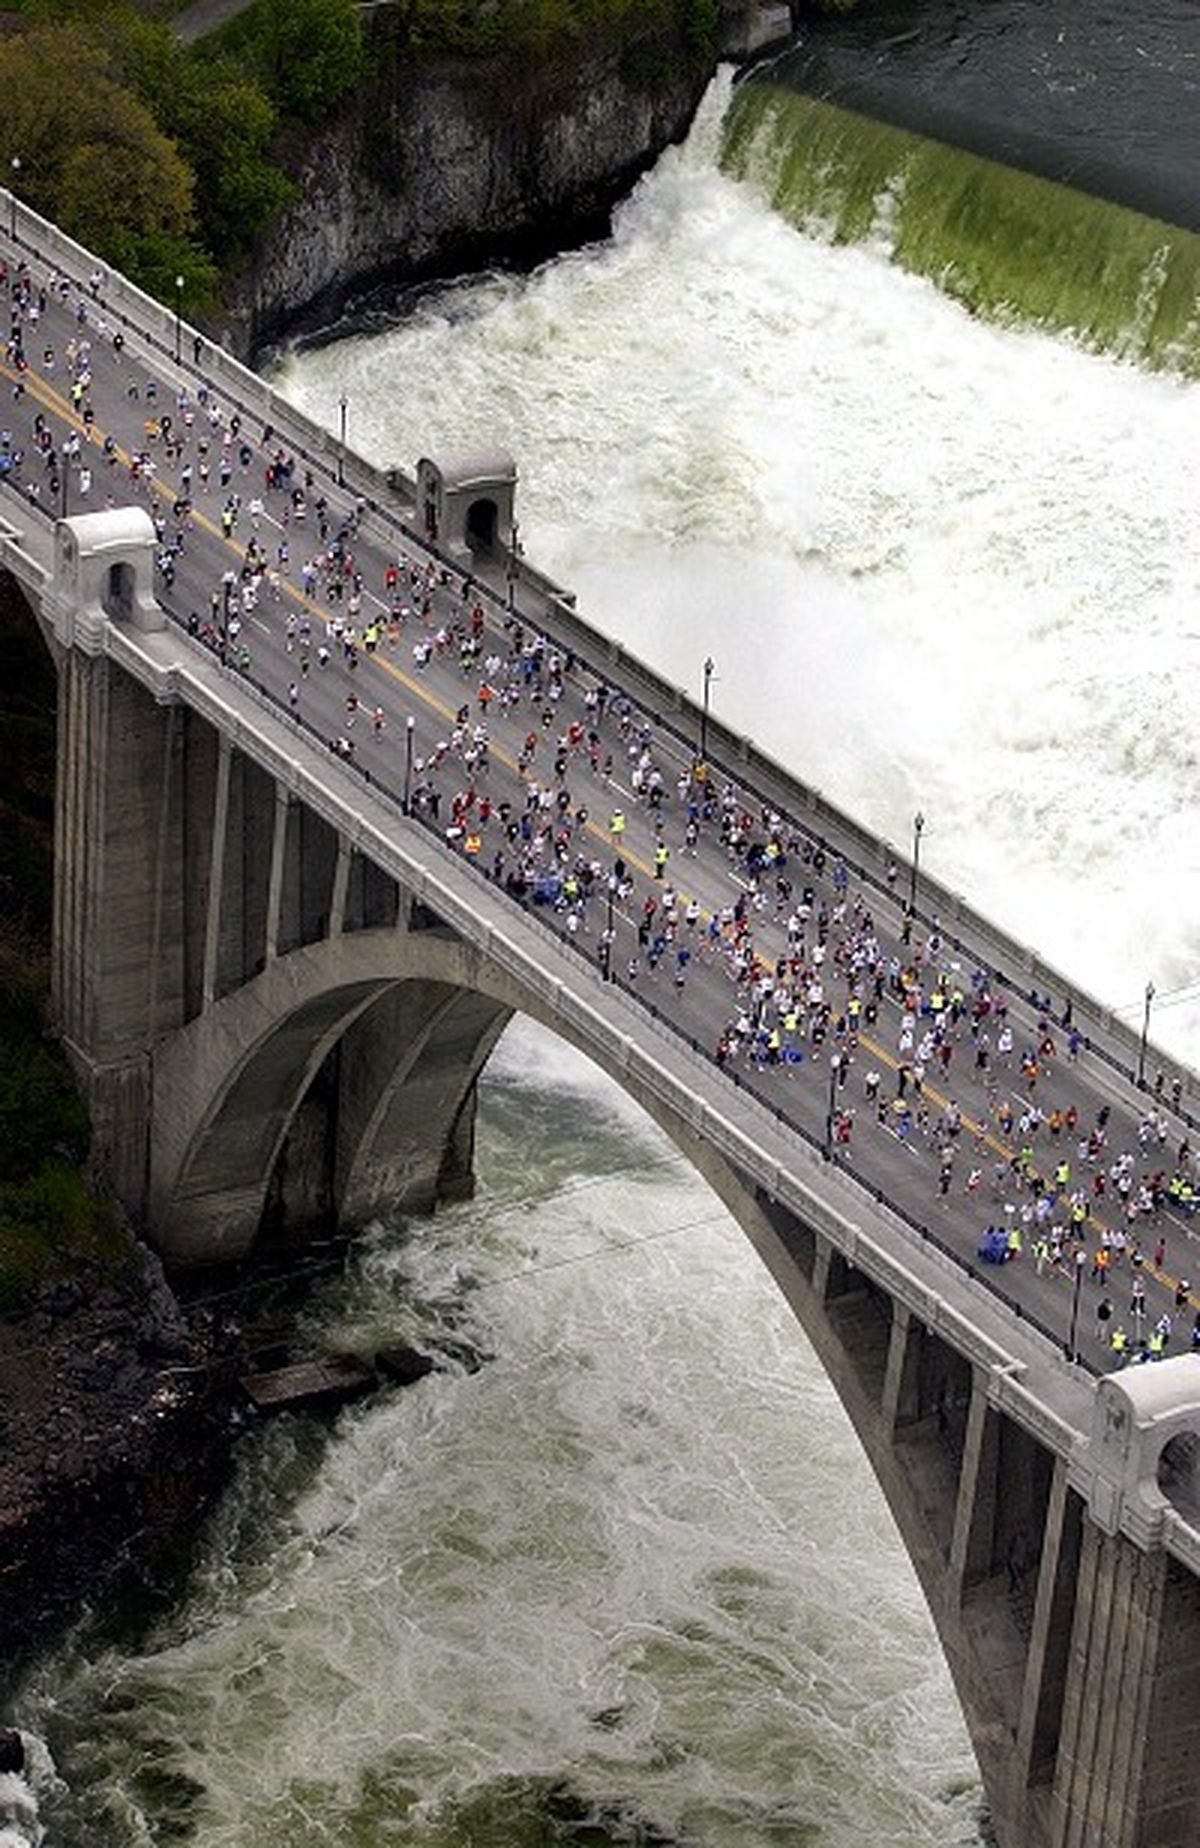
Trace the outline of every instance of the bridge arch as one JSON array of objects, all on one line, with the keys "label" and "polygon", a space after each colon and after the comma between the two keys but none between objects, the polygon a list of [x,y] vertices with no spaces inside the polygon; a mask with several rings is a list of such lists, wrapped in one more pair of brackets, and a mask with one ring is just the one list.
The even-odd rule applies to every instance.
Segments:
[{"label": "bridge arch", "polygon": [[[508,1019],[520,1011],[574,1045],[642,1105],[727,1208],[781,1290],[829,1376],[880,1484],[929,1605],[992,1798],[1012,1785],[1013,1726],[960,1609],[969,1550],[977,1579],[1013,1573],[1002,1528],[985,1545],[971,1531],[956,1573],[952,1558],[962,1524],[960,1484],[985,1448],[981,1390],[968,1363],[837,1255],[822,1254],[812,1233],[781,1210],[675,1110],[558,1017],[549,996],[518,982],[483,953],[443,933],[392,930],[355,932],[290,952],[167,1041],[155,1069],[154,1212],[164,1256],[188,1263],[243,1255],[266,1202],[269,1168],[278,1160],[316,1075],[335,1047],[341,1047],[341,1105],[334,1165],[335,1207],[348,1223],[389,1202],[421,1208],[469,1187],[476,1082]],[[899,1427],[921,1432],[921,1466],[912,1471],[895,1439]],[[930,1491],[930,1466],[936,1469],[941,1502]],[[1037,1551],[1023,1569],[1037,1576]]]},{"label": "bridge arch", "polygon": [[1192,1519],[1200,1508],[1200,1429],[1191,1428],[1174,1432],[1163,1444],[1158,1456],[1156,1475],[1157,1485],[1167,1500]]},{"label": "bridge arch", "polygon": [[235,1261],[249,1254],[261,1218],[272,1173],[313,1082],[336,1049],[342,1058],[334,1190],[336,1216],[346,1224],[361,1222],[385,1200],[420,1210],[468,1184],[474,1089],[480,1072],[510,1016],[520,1011],[567,1038],[635,1097],[669,1134],[677,1137],[685,1125],[595,1045],[563,1027],[546,994],[517,980],[476,949],[436,931],[380,929],[346,934],[290,951],[162,1043],[154,1058],[149,1219],[165,1258],[180,1265]]}]

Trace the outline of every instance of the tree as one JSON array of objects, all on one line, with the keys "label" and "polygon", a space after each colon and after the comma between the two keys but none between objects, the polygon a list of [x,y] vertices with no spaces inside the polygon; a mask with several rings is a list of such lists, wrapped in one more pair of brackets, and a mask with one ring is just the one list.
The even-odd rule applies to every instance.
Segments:
[{"label": "tree", "polygon": [[0,121],[0,167],[7,173],[13,156],[20,158],[20,190],[35,207],[56,220],[70,235],[108,255],[116,238],[158,233],[183,236],[192,223],[192,176],[172,141],[157,127],[148,109],[114,78],[94,43],[75,27],[43,27],[0,44],[0,91],[6,102]]},{"label": "tree", "polygon": [[195,176],[195,212],[208,249],[221,261],[252,243],[265,224],[292,196],[293,187],[270,153],[278,114],[252,70],[229,53],[215,53],[209,43],[193,48],[181,46],[164,26],[123,10],[111,19],[110,39],[124,76],[189,161]]},{"label": "tree", "polygon": [[317,119],[362,78],[366,64],[360,15],[355,0],[260,0],[225,30],[220,42],[250,58],[267,91],[282,112],[308,120]]},{"label": "tree", "polygon": [[262,227],[293,197],[294,187],[270,154],[277,113],[259,85],[230,60],[191,61],[169,112],[165,116],[196,171],[196,213],[210,249],[221,259],[252,244]]}]

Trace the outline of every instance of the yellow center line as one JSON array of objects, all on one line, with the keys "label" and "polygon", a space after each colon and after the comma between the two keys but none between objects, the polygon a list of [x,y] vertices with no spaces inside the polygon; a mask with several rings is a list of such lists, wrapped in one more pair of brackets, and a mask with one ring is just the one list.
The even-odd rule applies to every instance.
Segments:
[{"label": "yellow center line", "polygon": [[[0,372],[14,382],[19,379],[38,401],[83,434],[88,441],[103,444],[107,433],[95,422],[89,427],[70,403],[52,385],[35,373],[18,374],[6,365],[0,365]],[[363,657],[447,722],[454,723],[458,714],[436,694],[378,652],[364,650]],[[248,549],[221,529],[191,498],[191,519],[202,529],[244,562]],[[334,616],[286,578],[280,579],[280,588],[288,598],[331,630]],[[178,491],[156,474],[143,478],[150,492],[173,502],[179,498]],[[516,759],[489,738],[487,753],[520,779],[521,774]],[[125,467],[133,467],[135,455],[118,442],[112,452]],[[653,868],[630,850],[623,855],[637,870],[650,877]],[[586,829],[599,840],[606,839],[606,832],[589,818]]]},{"label": "yellow center line", "polygon": [[[19,382],[37,401],[84,435],[86,442],[103,444],[106,432],[95,422],[88,425],[70,402],[31,369],[23,374],[0,362],[0,373],[14,383]],[[365,660],[381,670],[432,711],[448,722],[457,721],[457,711],[393,662],[371,650],[364,650]],[[244,562],[248,549],[226,533],[189,497],[192,521]],[[653,867],[621,842],[619,850],[605,829],[589,816],[585,830],[596,839],[608,845],[645,877],[652,877]],[[1015,1152],[984,1123],[963,1114],[963,1127],[985,1146],[1011,1163]],[[288,598],[331,630],[334,617],[287,578],[280,579],[280,588]],[[858,1034],[858,1043],[894,1072],[904,1063],[868,1034]],[[175,502],[180,493],[155,473],[146,480],[150,493]],[[489,738],[487,752],[520,779],[521,773],[516,760]],[[943,1111],[951,1101],[948,1095],[922,1081],[921,1093]],[[1142,1270],[1174,1292],[1179,1281],[1152,1264]],[[132,452],[116,443],[112,452],[123,465],[132,468],[135,458]],[[1089,1209],[1084,1226],[1091,1225],[1101,1234],[1107,1225]],[[1190,1292],[1187,1299],[1191,1306],[1200,1308],[1200,1297]],[[701,920],[709,922],[714,913],[702,907]]]}]

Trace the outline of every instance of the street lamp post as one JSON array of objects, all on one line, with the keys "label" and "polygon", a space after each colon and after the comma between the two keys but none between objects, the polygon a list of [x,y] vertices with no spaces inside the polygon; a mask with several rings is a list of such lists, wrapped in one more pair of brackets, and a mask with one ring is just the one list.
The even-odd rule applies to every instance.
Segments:
[{"label": "street lamp post", "polygon": [[909,915],[915,917],[919,866],[920,844],[925,825],[925,816],[919,811],[913,816],[913,843],[910,874]]},{"label": "street lamp post", "polygon": [[1144,1012],[1140,1039],[1136,1082],[1139,1088],[1143,1088],[1147,1050],[1151,1006],[1156,992],[1152,981],[1147,981],[1144,993]]},{"label": "street lamp post", "polygon": [[1079,1306],[1083,1271],[1087,1261],[1086,1251],[1081,1247],[1075,1251],[1072,1306],[1069,1336],[1067,1346],[1067,1358],[1071,1361],[1077,1361],[1079,1357],[1077,1342],[1077,1329]]},{"label": "street lamp post", "polygon": [[617,875],[615,869],[609,874],[607,889],[605,979],[611,981],[615,979],[614,962],[615,938],[615,926],[614,922]]},{"label": "street lamp post", "polygon": [[836,1092],[840,1073],[842,1060],[846,1057],[845,1053],[834,1050],[830,1056],[830,1070],[824,1147],[823,1152],[825,1160],[832,1161],[833,1149]]},{"label": "street lamp post", "polygon": [[412,780],[415,718],[411,715],[406,718],[406,746],[402,811],[406,817],[411,814],[411,786]]},{"label": "street lamp post", "polygon": [[514,519],[511,524],[509,559],[507,578],[507,604],[510,615],[515,607],[515,596],[518,561],[520,557],[519,528],[518,522]]},{"label": "street lamp post", "polygon": [[175,326],[174,357],[177,365],[181,360],[181,332],[182,298],[186,280],[182,274],[175,274]]},{"label": "street lamp post", "polygon": [[705,659],[703,666],[703,697],[700,735],[699,756],[702,763],[707,763],[708,727],[711,683],[715,669],[715,664],[711,656]]},{"label": "street lamp post", "polygon": [[339,452],[337,462],[337,482],[339,487],[344,486],[345,479],[344,466],[347,432],[348,399],[344,391],[339,397]]},{"label": "street lamp post", "polygon": [[10,197],[10,236],[15,242],[16,232],[17,199],[16,188],[22,164],[19,154],[15,154],[11,157],[10,166],[11,170]]}]

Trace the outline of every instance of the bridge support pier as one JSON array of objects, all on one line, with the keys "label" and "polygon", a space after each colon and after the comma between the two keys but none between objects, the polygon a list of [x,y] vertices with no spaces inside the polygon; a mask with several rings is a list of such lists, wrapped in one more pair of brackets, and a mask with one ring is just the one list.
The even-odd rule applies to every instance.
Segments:
[{"label": "bridge support pier", "polygon": [[60,663],[55,848],[55,912],[52,951],[52,1005],[92,1116],[94,1163],[135,1217],[144,1212],[147,1180],[148,1125],[152,1107],[150,1049],[156,1036],[181,1023],[184,1003],[183,858],[180,715],[155,703],[143,688],[104,659],[72,649]]},{"label": "bridge support pier", "polygon": [[1058,1744],[1078,1570],[1082,1504],[1068,1491],[1068,1467],[1064,1459],[1056,1458],[1042,1537],[1035,1602],[1017,1732],[1012,1783],[1016,1803],[1021,1803],[1025,1792],[1047,1790],[1053,1775]]},{"label": "bridge support pier", "polygon": [[948,1570],[950,1594],[961,1602],[965,1586],[989,1577],[999,1489],[999,1426],[995,1413],[989,1413],[986,1376],[977,1368],[974,1373],[958,1483],[958,1488]]},{"label": "bridge support pier", "polygon": [[1146,1552],[1123,1534],[1106,1534],[1089,1518],[1084,1525],[1079,1592],[1063,1718],[1063,1734],[1053,1798],[1053,1848],[1194,1848],[1199,1824],[1195,1768],[1200,1757],[1200,1713],[1196,1701],[1197,1663],[1200,1659],[1200,1583],[1161,1549]]}]

